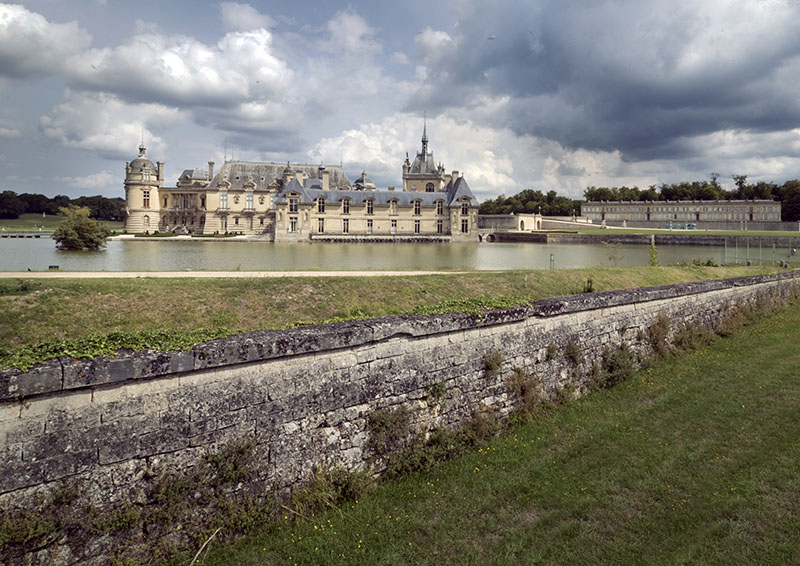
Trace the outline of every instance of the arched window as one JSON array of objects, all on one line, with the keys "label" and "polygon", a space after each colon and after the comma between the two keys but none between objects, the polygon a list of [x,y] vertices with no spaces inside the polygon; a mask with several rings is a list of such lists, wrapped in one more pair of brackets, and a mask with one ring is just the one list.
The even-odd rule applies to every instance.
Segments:
[{"label": "arched window", "polygon": [[434,184],[432,183],[427,183],[426,188],[426,192],[434,192]]}]

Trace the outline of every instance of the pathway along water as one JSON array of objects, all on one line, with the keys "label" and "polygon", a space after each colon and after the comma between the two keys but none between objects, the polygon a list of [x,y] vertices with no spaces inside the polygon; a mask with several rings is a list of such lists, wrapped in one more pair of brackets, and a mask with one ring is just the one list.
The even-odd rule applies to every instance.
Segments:
[{"label": "pathway along water", "polygon": [[[431,243],[427,244],[351,243],[278,244],[247,241],[109,241],[107,249],[95,252],[70,252],[56,250],[53,240],[46,239],[10,239],[0,239],[0,271],[47,271],[52,265],[67,271],[352,271],[497,270],[522,269],[573,268],[600,266],[625,266],[648,265],[650,247],[638,245],[499,243]],[[713,246],[660,246],[658,250],[660,264],[711,260],[717,263],[744,263],[749,258],[753,264],[795,260],[786,250],[752,247],[735,249]],[[733,257],[738,251],[738,260]]]}]

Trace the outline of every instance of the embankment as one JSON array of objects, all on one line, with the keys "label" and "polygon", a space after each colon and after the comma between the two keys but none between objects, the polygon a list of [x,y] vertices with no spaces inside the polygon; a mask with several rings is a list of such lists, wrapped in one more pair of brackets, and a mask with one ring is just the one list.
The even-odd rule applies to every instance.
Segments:
[{"label": "embankment", "polygon": [[[470,314],[390,317],[285,330],[253,332],[201,344],[186,352],[122,351],[110,359],[83,360],[60,358],[26,371],[0,371],[0,509],[20,514],[39,505],[49,492],[70,493],[69,506],[95,509],[117,519],[78,534],[47,533],[1,550],[13,559],[35,564],[105,563],[119,549],[142,547],[160,536],[178,537],[179,530],[139,523],[145,510],[170,500],[161,487],[165,478],[186,477],[229,446],[246,441],[251,449],[250,472],[224,494],[232,502],[242,493],[275,493],[282,498],[319,468],[371,469],[378,474],[386,463],[369,450],[369,419],[376,411],[409,410],[416,433],[462,425],[478,413],[490,412],[502,419],[514,411],[519,401],[508,380],[520,371],[535,378],[543,396],[579,395],[589,390],[595,369],[610,352],[623,348],[645,358],[654,348],[652,327],[657,324],[666,337],[689,324],[713,328],[743,305],[770,304],[794,297],[800,288],[795,272],[551,298],[517,308]],[[166,522],[177,516],[162,512],[150,515]],[[202,503],[200,487],[195,498]]]}]

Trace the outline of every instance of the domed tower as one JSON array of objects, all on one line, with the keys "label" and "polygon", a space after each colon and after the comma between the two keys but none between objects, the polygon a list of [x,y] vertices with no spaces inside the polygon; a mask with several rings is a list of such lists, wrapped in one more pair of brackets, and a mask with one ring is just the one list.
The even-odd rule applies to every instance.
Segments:
[{"label": "domed tower", "polygon": [[145,157],[146,149],[143,143],[139,146],[139,156],[131,162],[126,162],[126,174],[124,183],[126,203],[126,214],[124,229],[130,233],[158,232],[160,223],[160,202],[159,189],[163,186],[164,176],[164,162],[157,162],[157,166]]}]

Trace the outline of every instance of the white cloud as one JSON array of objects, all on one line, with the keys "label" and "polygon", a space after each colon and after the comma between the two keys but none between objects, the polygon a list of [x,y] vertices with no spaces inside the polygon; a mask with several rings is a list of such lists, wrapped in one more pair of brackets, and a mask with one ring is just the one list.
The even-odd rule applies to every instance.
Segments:
[{"label": "white cloud", "polygon": [[75,22],[60,24],[50,22],[40,14],[32,12],[20,5],[0,4],[0,74],[19,78],[50,73],[58,70],[65,58],[77,53],[88,47],[92,37]]},{"label": "white cloud", "polygon": [[121,179],[115,179],[114,175],[108,171],[104,171],[97,173],[88,175],[84,177],[61,177],[56,180],[72,187],[94,191],[95,190],[106,189],[110,187],[116,187],[122,184]]},{"label": "white cloud", "polygon": [[156,154],[163,154],[166,148],[166,141],[154,133],[152,129],[184,119],[184,114],[175,109],[155,104],[128,104],[111,95],[105,94],[75,93],[67,91],[65,102],[54,107],[51,116],[41,116],[40,127],[46,137],[56,140],[66,147],[77,148],[97,152],[117,158],[129,157],[133,153],[140,142],[143,132],[147,147]]},{"label": "white cloud", "polygon": [[318,44],[324,50],[332,52],[348,52],[366,56],[371,56],[381,52],[382,48],[377,38],[375,31],[362,16],[352,10],[348,10],[337,13],[326,25],[327,37]]},{"label": "white cloud", "polygon": [[255,98],[275,98],[290,82],[292,74],[285,63],[272,54],[272,34],[264,29],[228,33],[214,45],[208,45],[189,37],[165,35],[154,33],[136,35],[124,44],[114,48],[94,49],[69,59],[66,64],[68,77],[71,83],[82,88],[114,93],[128,100],[162,103],[185,106],[210,105],[232,105]]},{"label": "white cloud", "polygon": [[224,28],[229,31],[250,31],[258,29],[271,29],[276,23],[270,16],[262,14],[251,5],[234,2],[224,2],[219,6]]},{"label": "white cloud", "polygon": [[397,51],[391,54],[391,61],[396,64],[401,65],[409,65],[411,62],[407,55],[402,52]]},{"label": "white cloud", "polygon": [[10,128],[0,127],[0,138],[15,138],[20,137],[21,133],[18,129],[14,129]]}]

